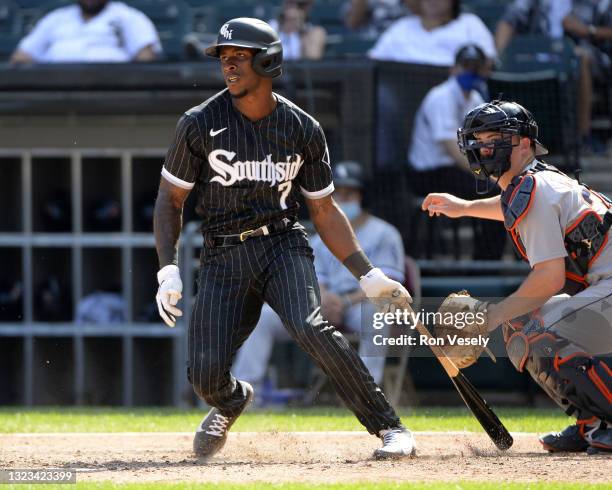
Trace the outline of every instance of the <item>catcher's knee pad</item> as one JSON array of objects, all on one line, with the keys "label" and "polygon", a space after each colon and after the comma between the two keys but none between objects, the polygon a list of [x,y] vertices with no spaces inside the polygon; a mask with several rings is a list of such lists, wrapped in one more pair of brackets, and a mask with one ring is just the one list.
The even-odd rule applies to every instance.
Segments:
[{"label": "catcher's knee pad", "polygon": [[507,336],[507,352],[512,363],[521,373],[525,368],[537,383],[544,389],[549,396],[565,410],[568,415],[575,414],[578,419],[586,419],[595,416],[605,420],[612,420],[612,370],[603,358],[593,357],[568,340],[563,339],[544,329],[537,320],[533,320],[520,331],[515,331]]}]

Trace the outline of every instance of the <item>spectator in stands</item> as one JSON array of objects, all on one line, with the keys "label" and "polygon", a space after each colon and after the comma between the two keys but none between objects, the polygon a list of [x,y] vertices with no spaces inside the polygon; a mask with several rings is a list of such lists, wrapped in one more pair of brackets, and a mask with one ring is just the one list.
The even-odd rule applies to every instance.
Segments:
[{"label": "spectator in stands", "polygon": [[578,44],[577,51],[580,61],[580,74],[578,112],[578,127],[582,142],[583,150],[605,151],[604,148],[598,148],[591,135],[591,121],[593,94],[593,80],[609,81],[612,74],[612,1],[608,0],[573,0],[573,6],[571,11],[563,20],[563,25],[567,33],[576,39]]},{"label": "spectator in stands", "polygon": [[[468,44],[457,51],[454,66],[451,70],[451,75],[446,81],[430,90],[425,97],[416,115],[408,157],[409,165],[409,185],[417,196],[424,196],[431,192],[447,192],[470,199],[478,197],[473,177],[466,157],[457,148],[457,130],[461,125],[466,113],[484,101],[478,90],[485,85],[488,72],[487,57],[481,48],[474,44]],[[485,220],[472,221],[474,232],[474,239],[478,246],[474,247],[474,259],[500,259],[505,241],[505,231],[501,223]]]},{"label": "spectator in stands", "polygon": [[283,58],[286,60],[309,59],[320,59],[324,55],[327,36],[326,30],[321,26],[312,25],[308,20],[308,13],[312,7],[312,0],[284,0],[278,20],[274,20],[270,21],[270,25],[278,32],[283,48]]},{"label": "spectator in stands", "polygon": [[418,4],[419,0],[351,0],[346,4],[344,18],[345,24],[349,29],[362,32],[367,35],[378,36],[395,21],[405,16],[413,14],[417,12]]},{"label": "spectator in stands", "polygon": [[499,55],[503,52],[515,34],[540,34],[555,39],[563,37],[563,19],[571,9],[571,0],[515,0],[507,6],[504,16],[497,25],[495,36],[495,43]]},{"label": "spectator in stands", "polygon": [[461,46],[470,43],[477,44],[489,58],[493,59],[496,55],[493,36],[479,17],[470,13],[460,13],[460,0],[420,0],[418,4],[418,15],[405,17],[392,24],[382,35],[375,45],[369,52],[369,56],[374,59],[411,63],[426,64],[442,66],[453,66],[455,54]]},{"label": "spectator in stands", "polygon": [[[404,282],[404,251],[400,234],[392,225],[367,213],[362,207],[362,192],[364,181],[361,165],[356,162],[348,161],[339,163],[333,167],[333,178],[335,187],[334,198],[349,219],[366,254],[390,277],[400,282]],[[337,328],[344,328],[352,332],[359,333],[362,325],[362,315],[366,315],[368,320],[364,322],[364,326],[372,327],[371,317],[376,311],[374,306],[363,295],[356,280],[327,249],[318,235],[310,241],[314,252],[315,267],[321,290],[321,301],[324,317]],[[257,386],[263,382],[275,339],[289,339],[289,335],[284,328],[278,315],[266,304],[263,308],[258,324],[239,352],[232,372],[235,376],[252,384],[257,394]],[[365,342],[360,345],[360,355],[378,385],[382,382],[385,360],[383,347],[377,347],[375,353]]]},{"label": "spectator in stands", "polygon": [[161,52],[161,46],[158,34],[151,20],[141,12],[121,2],[102,0],[79,0],[75,4],[53,10],[42,18],[33,29],[19,44],[11,59],[12,64],[34,63],[154,61]]}]

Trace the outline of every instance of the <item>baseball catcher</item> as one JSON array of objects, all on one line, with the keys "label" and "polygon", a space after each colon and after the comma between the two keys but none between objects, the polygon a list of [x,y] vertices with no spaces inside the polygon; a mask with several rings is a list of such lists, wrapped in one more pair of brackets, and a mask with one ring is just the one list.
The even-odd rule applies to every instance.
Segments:
[{"label": "baseball catcher", "polygon": [[[468,113],[458,133],[458,146],[467,157],[480,189],[485,191],[495,180],[503,190],[500,196],[468,202],[449,194],[428,194],[421,207],[431,216],[443,214],[452,218],[466,216],[502,221],[517,251],[531,265],[531,271],[517,291],[497,304],[487,304],[462,292],[452,295],[443,302],[439,313],[472,312],[474,320],[460,330],[441,321],[436,327],[436,335],[442,336],[451,334],[466,338],[485,337],[502,324],[508,356],[518,371],[527,371],[549,396],[568,414],[576,417],[577,422],[559,433],[551,433],[540,438],[543,447],[550,452],[569,451],[594,453],[612,450],[612,253],[609,235],[612,218],[611,202],[604,196],[539,159],[547,150],[538,140],[538,126],[531,113],[518,103],[498,100],[477,107]],[[464,368],[476,362],[483,349],[482,342],[465,343],[444,348],[459,367]]]}]

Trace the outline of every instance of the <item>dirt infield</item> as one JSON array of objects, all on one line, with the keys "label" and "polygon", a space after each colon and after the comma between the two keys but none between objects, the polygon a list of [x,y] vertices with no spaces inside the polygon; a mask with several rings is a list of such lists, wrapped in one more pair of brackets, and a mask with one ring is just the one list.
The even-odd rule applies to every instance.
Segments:
[{"label": "dirt infield", "polygon": [[12,434],[0,435],[0,468],[77,468],[79,480],[110,480],[116,482],[249,482],[258,481],[281,482],[298,481],[315,483],[388,480],[395,481],[475,480],[518,481],[556,481],[609,482],[612,474],[612,457],[581,454],[551,455],[542,451],[534,434],[516,434],[514,447],[505,453],[499,453],[483,434],[454,433],[417,433],[418,457],[399,461],[376,461],[371,458],[372,451],[379,445],[378,439],[361,432],[314,432],[310,433],[233,433],[223,451],[208,463],[200,463],[191,453],[192,434],[174,433]]}]

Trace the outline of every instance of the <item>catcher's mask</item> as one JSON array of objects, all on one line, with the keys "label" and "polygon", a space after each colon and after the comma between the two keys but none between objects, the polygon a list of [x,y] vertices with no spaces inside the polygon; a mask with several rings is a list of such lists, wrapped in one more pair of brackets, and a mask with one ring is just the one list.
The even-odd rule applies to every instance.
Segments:
[{"label": "catcher's mask", "polygon": [[[535,156],[547,155],[548,151],[537,139],[538,135],[538,125],[531,113],[518,103],[498,100],[488,103],[481,104],[469,112],[465,117],[462,127],[457,132],[459,149],[467,156],[470,168],[476,178],[476,191],[480,194],[487,194],[490,189],[490,177],[498,179],[510,169],[512,149],[519,144],[513,142],[512,136],[516,135],[530,138],[535,148]],[[477,133],[492,132],[500,132],[500,139],[484,142],[477,139]],[[482,147],[491,150],[490,154],[484,156],[481,152]]]}]

